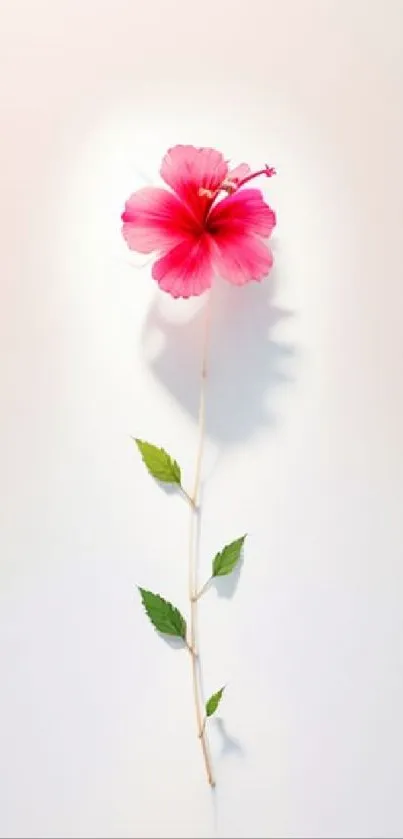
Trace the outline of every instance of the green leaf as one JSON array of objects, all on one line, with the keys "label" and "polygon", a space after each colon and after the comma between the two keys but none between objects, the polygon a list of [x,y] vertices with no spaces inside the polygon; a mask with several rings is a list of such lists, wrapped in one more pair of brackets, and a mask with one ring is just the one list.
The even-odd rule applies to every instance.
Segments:
[{"label": "green leaf", "polygon": [[181,485],[181,471],[177,462],[163,449],[155,446],[149,443],[136,438],[133,438],[139,450],[145,465],[151,475],[158,480],[165,483]]},{"label": "green leaf", "polygon": [[211,696],[207,701],[205,707],[206,712],[206,716],[209,717],[213,715],[216,711],[220,703],[223,693],[225,689],[225,686]]},{"label": "green leaf", "polygon": [[246,538],[246,533],[245,535],[225,546],[222,551],[217,554],[213,560],[212,573],[213,577],[228,575],[233,571],[240,558],[243,545]]},{"label": "green leaf", "polygon": [[177,608],[160,596],[138,586],[144,608],[151,622],[154,626],[156,630],[164,634],[180,637],[184,640],[186,639],[186,622]]}]

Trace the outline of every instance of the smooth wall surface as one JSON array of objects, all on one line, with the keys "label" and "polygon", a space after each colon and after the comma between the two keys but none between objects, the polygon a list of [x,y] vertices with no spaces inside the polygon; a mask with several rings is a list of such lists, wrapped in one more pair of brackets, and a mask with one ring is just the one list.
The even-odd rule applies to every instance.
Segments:
[{"label": "smooth wall surface", "polygon": [[[0,476],[0,835],[6,837],[398,837],[403,835],[403,570],[402,224],[403,220],[403,4],[397,0],[249,0],[238,7],[229,0],[68,0],[0,0],[0,135],[1,139]],[[150,277],[150,264],[127,253],[120,240],[119,217],[125,197],[139,185],[156,180],[160,158],[169,145],[179,142],[216,146],[235,161],[276,165],[279,176],[263,186],[279,217],[274,242],[276,268],[269,282],[240,290],[217,284],[214,293],[200,577],[205,578],[213,554],[226,542],[248,531],[244,565],[236,586],[212,589],[200,605],[201,648],[206,692],[228,683],[219,721],[211,724],[211,744],[218,783],[214,798],[206,786],[194,721],[187,653],[170,648],[154,634],[139,605],[135,584],[161,591],[186,612],[187,509],[181,498],[163,493],[144,472],[129,435],[153,439],[177,456],[188,484],[193,470],[203,300],[177,304],[161,294]]]}]

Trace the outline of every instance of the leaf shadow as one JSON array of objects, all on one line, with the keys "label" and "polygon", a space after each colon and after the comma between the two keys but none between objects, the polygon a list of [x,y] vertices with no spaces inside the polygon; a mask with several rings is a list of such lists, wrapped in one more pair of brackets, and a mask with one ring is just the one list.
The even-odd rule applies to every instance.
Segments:
[{"label": "leaf shadow", "polygon": [[213,723],[221,741],[221,747],[220,756],[223,757],[228,756],[231,754],[235,754],[242,759],[245,755],[246,751],[243,745],[239,739],[229,734],[226,724],[221,716],[214,716],[211,721]]},{"label": "leaf shadow", "polygon": [[157,631],[158,636],[172,649],[179,649],[183,650],[186,649],[186,645],[183,639],[177,636],[171,636]]},{"label": "leaf shadow", "polygon": [[159,487],[166,495],[170,496],[177,495],[179,491],[178,486],[177,484],[160,481],[156,481]]},{"label": "leaf shadow", "polygon": [[213,588],[214,587],[218,596],[221,598],[230,599],[234,596],[238,587],[244,562],[244,553],[243,550],[241,556],[233,571],[229,575],[214,577],[211,582]]}]

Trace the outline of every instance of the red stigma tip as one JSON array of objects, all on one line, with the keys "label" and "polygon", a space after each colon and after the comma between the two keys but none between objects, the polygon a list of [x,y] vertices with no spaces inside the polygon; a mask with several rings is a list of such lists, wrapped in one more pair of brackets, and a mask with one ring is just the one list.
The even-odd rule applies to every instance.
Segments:
[{"label": "red stigma tip", "polygon": [[250,174],[241,180],[238,184],[238,188],[242,186],[259,176],[264,175],[267,177],[271,177],[277,173],[274,167],[269,167],[266,163],[264,169],[259,170]]}]

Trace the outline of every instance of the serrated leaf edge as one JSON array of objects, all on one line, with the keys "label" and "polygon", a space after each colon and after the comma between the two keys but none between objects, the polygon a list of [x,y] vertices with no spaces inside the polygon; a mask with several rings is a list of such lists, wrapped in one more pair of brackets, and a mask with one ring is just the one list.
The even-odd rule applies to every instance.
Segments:
[{"label": "serrated leaf edge", "polygon": [[[165,483],[176,485],[183,490],[181,481],[182,477],[181,472],[181,468],[175,458],[170,455],[163,447],[142,439],[131,436],[131,438],[135,443],[145,466],[150,475],[156,480]],[[174,478],[170,482],[157,477],[152,473],[145,459],[144,454],[140,447],[144,444],[147,445],[166,456],[175,471],[176,469],[179,475],[178,479]]]},{"label": "serrated leaf edge", "polygon": [[[154,630],[162,635],[174,638],[175,637],[180,638],[187,647],[188,645],[186,636],[187,630],[187,622],[180,610],[169,601],[157,592],[153,592],[140,586],[137,586],[137,590],[139,591],[143,608],[145,613],[154,629]],[[158,598],[179,614],[184,626],[184,633],[183,635],[164,632],[158,629],[150,616],[144,602],[143,593],[150,594]]]},{"label": "serrated leaf edge", "polygon": [[[219,551],[215,554],[212,564],[212,578],[216,578],[220,576],[226,576],[233,572],[237,565],[240,560],[242,550],[246,539],[248,535],[247,533],[233,540],[227,544]],[[237,542],[240,542],[239,555],[233,567],[230,571],[225,574],[214,573],[214,565],[218,557],[219,557],[229,548]]]}]

